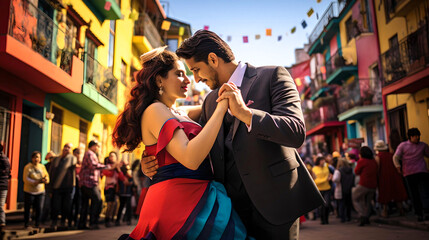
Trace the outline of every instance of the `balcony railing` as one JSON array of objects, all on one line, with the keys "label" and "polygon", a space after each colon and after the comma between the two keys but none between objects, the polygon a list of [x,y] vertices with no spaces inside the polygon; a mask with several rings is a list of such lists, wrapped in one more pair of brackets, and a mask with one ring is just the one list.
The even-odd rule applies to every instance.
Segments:
[{"label": "balcony railing", "polygon": [[326,105],[319,108],[315,108],[311,110],[306,111],[305,114],[305,119],[307,131],[312,129],[320,124],[332,121],[337,121],[337,111],[336,107]]},{"label": "balcony railing", "polygon": [[58,27],[51,18],[27,0],[11,0],[8,34],[25,45],[42,55],[44,58],[53,63],[69,74],[71,74],[72,60],[73,56],[76,52],[74,43],[78,42],[74,37],[68,34],[67,27]]},{"label": "balcony railing", "polygon": [[117,86],[118,80],[114,76],[111,68],[107,68],[103,66],[96,60],[93,57],[86,53],[84,53],[83,56],[85,64],[85,82],[94,86],[98,93],[99,93],[108,99],[115,104],[117,103]]},{"label": "balcony railing", "polygon": [[428,32],[429,34],[428,24],[426,23],[416,31],[410,34],[397,45],[391,47],[391,48],[381,55],[381,60],[383,69],[382,73],[383,83],[384,87],[418,71],[428,66],[429,62],[429,43],[428,41],[429,37]]},{"label": "balcony railing", "polygon": [[317,94],[315,93],[321,88],[326,85],[326,82],[324,78],[323,80],[323,76],[320,72],[320,74],[317,74],[315,79],[311,79],[310,87],[311,95]]},{"label": "balcony railing", "polygon": [[340,68],[346,66],[350,65],[351,64],[346,64],[346,61],[342,55],[340,55],[340,49],[338,49],[337,52],[328,59],[325,64],[326,70],[326,78],[329,78],[330,75]]},{"label": "balcony railing", "polygon": [[360,106],[375,105],[382,104],[381,89],[381,84],[379,79],[371,78],[363,78],[357,79],[357,78],[352,82],[343,84],[339,92],[338,101],[338,109],[340,114],[349,110],[355,107]]},{"label": "balcony railing", "polygon": [[331,20],[332,19],[338,17],[340,12],[344,8],[346,4],[344,0],[343,2],[339,3],[335,2],[332,2],[322,16],[316,26],[312,32],[309,37],[309,41],[310,45],[318,38],[323,31],[326,26],[328,25]]},{"label": "balcony railing", "polygon": [[152,48],[156,48],[162,46],[163,42],[159,32],[157,28],[150,18],[148,14],[144,13],[140,13],[137,21],[135,21],[134,30],[134,35],[137,36],[145,36],[148,40],[152,47]]}]

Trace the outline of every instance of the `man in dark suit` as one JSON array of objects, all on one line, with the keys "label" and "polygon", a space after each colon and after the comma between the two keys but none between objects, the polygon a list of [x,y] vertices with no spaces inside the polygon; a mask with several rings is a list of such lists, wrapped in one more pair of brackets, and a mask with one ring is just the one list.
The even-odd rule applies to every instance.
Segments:
[{"label": "man in dark suit", "polygon": [[[235,209],[246,226],[249,234],[257,239],[298,239],[298,217],[317,207],[323,202],[322,198],[304,164],[295,149],[301,146],[305,138],[305,127],[298,94],[295,84],[284,67],[262,67],[256,68],[248,64],[237,63],[229,46],[215,33],[205,30],[200,30],[184,42],[176,52],[178,56],[184,59],[188,67],[192,71],[197,82],[203,81],[213,90],[206,98],[203,104],[201,119],[202,126],[206,123],[216,108],[218,98],[228,98],[230,111],[226,116],[216,141],[210,153],[215,180],[224,184]],[[146,175],[151,175],[150,172],[156,170],[156,166],[151,168],[144,158],[142,168]]]}]

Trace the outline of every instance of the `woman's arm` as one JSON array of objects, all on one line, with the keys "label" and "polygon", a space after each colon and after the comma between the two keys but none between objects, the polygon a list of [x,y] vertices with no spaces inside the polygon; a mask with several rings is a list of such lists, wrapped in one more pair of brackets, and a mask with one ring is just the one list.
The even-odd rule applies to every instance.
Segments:
[{"label": "woman's arm", "polygon": [[193,121],[198,122],[200,118],[202,110],[202,105],[193,105],[191,106],[183,106],[179,107],[179,110],[185,111],[187,113],[188,117],[192,119]]},{"label": "woman's arm", "polygon": [[[219,103],[215,111],[205,126],[197,136],[190,141],[182,129],[176,129],[171,140],[166,147],[166,150],[178,161],[186,167],[193,170],[196,170],[209,153],[221,127],[224,116],[228,108],[228,101],[226,100]],[[175,116],[161,103],[154,103],[146,109],[142,119],[142,128],[147,127],[154,138],[158,139],[160,131],[164,123],[169,119]],[[145,135],[143,129],[143,136]]]}]

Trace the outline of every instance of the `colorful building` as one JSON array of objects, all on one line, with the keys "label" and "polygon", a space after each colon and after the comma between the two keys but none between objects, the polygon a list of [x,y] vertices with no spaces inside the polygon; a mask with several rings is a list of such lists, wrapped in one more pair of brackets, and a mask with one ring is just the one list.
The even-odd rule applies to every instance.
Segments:
[{"label": "colorful building", "polygon": [[343,143],[353,142],[357,139],[362,139],[363,144],[373,147],[376,140],[386,139],[381,92],[381,82],[379,78],[378,40],[376,19],[374,9],[374,2],[370,0],[353,0],[334,3],[330,5],[309,37],[310,45],[308,52],[311,57],[311,77],[312,77],[310,98],[313,102],[313,110],[309,112],[309,128],[308,135],[323,135],[322,142],[324,137],[328,152],[346,150],[349,146]]},{"label": "colorful building", "polygon": [[386,132],[389,134],[396,129],[403,140],[407,139],[406,133],[409,128],[417,127],[422,132],[421,141],[429,143],[429,31],[428,18],[429,0],[375,0],[377,21],[379,40],[382,87],[383,106],[384,114],[386,121]]},{"label": "colorful building", "polygon": [[[111,136],[117,115],[123,108],[128,93],[133,81],[132,74],[141,68],[139,56],[155,47],[163,45],[165,32],[161,30],[161,25],[166,16],[158,0],[136,1],[102,0],[58,0],[54,1],[40,0],[6,0],[0,3],[0,140],[5,146],[5,151],[11,162],[12,173],[7,202],[7,209],[17,209],[17,203],[23,200],[22,169],[30,160],[31,153],[36,150],[42,152],[42,160],[49,150],[60,154],[63,145],[68,142],[84,150],[90,140],[97,139],[101,144],[101,160],[111,151],[119,151],[111,145]],[[121,158],[131,161],[142,153],[134,154],[121,154]]]}]

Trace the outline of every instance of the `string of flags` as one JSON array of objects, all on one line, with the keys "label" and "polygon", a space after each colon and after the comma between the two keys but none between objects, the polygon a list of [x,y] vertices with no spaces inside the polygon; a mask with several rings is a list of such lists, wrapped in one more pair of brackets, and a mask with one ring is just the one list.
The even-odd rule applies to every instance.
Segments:
[{"label": "string of flags", "polygon": [[[311,7],[306,13],[308,18],[310,18],[315,12],[313,8]],[[265,35],[269,37],[271,37],[273,33],[271,28],[267,28],[266,30],[265,28]],[[305,30],[308,25],[305,19],[301,21],[301,27]],[[245,35],[247,36],[242,36],[242,39],[243,43],[249,43],[249,36]],[[294,27],[290,29],[290,34],[294,34],[297,30],[297,28],[295,25]],[[232,37],[233,36],[229,35],[225,37],[227,42],[231,42],[232,41]],[[257,40],[261,39],[261,35],[260,34],[256,34],[255,36],[255,40]],[[282,34],[277,36],[277,41],[281,41],[283,38]],[[205,24],[204,29],[205,30],[209,30],[209,26]],[[316,15],[316,19],[319,20],[319,16],[317,12]],[[289,36],[289,33],[287,32],[286,31],[285,36]],[[317,3],[319,3],[323,0],[316,0]]]}]

